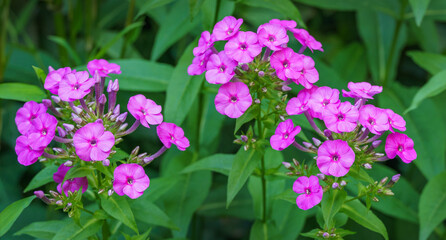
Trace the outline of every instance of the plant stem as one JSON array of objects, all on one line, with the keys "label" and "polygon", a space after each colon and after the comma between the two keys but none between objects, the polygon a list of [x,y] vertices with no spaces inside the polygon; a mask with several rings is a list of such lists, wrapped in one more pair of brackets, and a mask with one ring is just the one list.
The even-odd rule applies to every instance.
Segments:
[{"label": "plant stem", "polygon": [[[125,27],[129,26],[132,22],[134,10],[135,4],[135,0],[130,0],[129,6],[127,14],[126,22],[125,23]],[[121,49],[120,58],[124,58],[126,52],[127,46],[129,39],[129,33],[127,33],[126,35],[125,33],[123,45]]]},{"label": "plant stem", "polygon": [[[261,163],[261,173],[262,193],[262,222],[265,223],[266,223],[266,212],[267,208],[266,189],[266,184],[265,171],[266,173],[265,167],[265,163],[264,154],[262,154]],[[257,117],[258,129],[258,131],[259,139],[262,140],[264,139],[263,128],[261,118],[261,106],[259,109],[258,119]]]},{"label": "plant stem", "polygon": [[[65,39],[65,31],[66,27],[64,19],[62,12],[62,1],[60,0],[56,0],[55,3],[54,21],[56,34],[57,36],[62,38]],[[63,47],[59,45],[58,48],[60,58],[62,65],[70,65],[67,52]]]},{"label": "plant stem", "polygon": [[[8,16],[9,10],[10,0],[5,0],[0,2],[0,10],[1,8],[0,15],[0,83],[3,82],[4,71],[6,67],[7,60],[6,59],[6,36],[7,32],[6,30],[8,22]],[[2,108],[0,108],[0,146],[1,148],[1,143],[2,125],[3,127],[2,120]],[[1,106],[4,106],[3,103],[0,103]],[[2,101],[1,99],[0,102]]]}]

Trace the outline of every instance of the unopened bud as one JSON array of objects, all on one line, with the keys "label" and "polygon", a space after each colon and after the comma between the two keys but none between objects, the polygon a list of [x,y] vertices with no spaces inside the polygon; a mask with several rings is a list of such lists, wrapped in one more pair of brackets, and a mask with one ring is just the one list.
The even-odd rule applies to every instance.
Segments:
[{"label": "unopened bud", "polygon": [[60,103],[61,100],[60,97],[54,95],[50,97],[52,98],[52,100],[56,103]]},{"label": "unopened bud", "polygon": [[283,166],[288,169],[292,168],[290,163],[288,162],[282,162]]},{"label": "unopened bud", "polygon": [[312,144],[307,142],[303,142],[303,144],[306,148],[310,148],[314,146]]},{"label": "unopened bud", "polygon": [[347,185],[346,181],[342,180],[341,179],[340,186],[342,186],[343,187]]},{"label": "unopened bud", "polygon": [[335,189],[339,188],[339,184],[336,182],[335,182],[332,184],[332,188]]},{"label": "unopened bud", "polygon": [[61,127],[57,126],[58,134],[59,136],[63,138],[64,137],[67,135],[67,132],[63,129]]},{"label": "unopened bud", "polygon": [[241,67],[243,71],[248,71],[249,70],[249,66],[247,64],[243,64]]},{"label": "unopened bud", "polygon": [[326,178],[324,174],[320,173],[318,173],[317,176],[320,180],[324,181]]},{"label": "unopened bud", "polygon": [[74,112],[74,113],[78,115],[82,113],[83,110],[81,110],[83,109],[76,106],[75,107],[73,104],[72,109]]},{"label": "unopened bud", "polygon": [[321,145],[321,141],[318,139],[313,137],[312,139],[315,146],[317,146]]},{"label": "unopened bud", "polygon": [[138,154],[140,147],[138,146],[136,147],[132,150],[130,155],[132,156],[136,156]]},{"label": "unopened bud", "polygon": [[391,181],[394,183],[398,182],[398,181],[400,178],[401,174],[397,174],[393,176],[392,175]]},{"label": "unopened bud", "polygon": [[382,185],[386,184],[387,180],[388,182],[388,177],[385,177],[380,181],[380,185]]},{"label": "unopened bud", "polygon": [[329,129],[325,129],[324,131],[324,135],[328,138],[331,138],[332,137],[332,133]]},{"label": "unopened bud", "polygon": [[102,119],[98,119],[94,122],[97,123],[103,124],[103,120]]},{"label": "unopened bud", "polygon": [[102,194],[105,190],[104,189],[100,189],[98,192],[98,194]]},{"label": "unopened bud", "polygon": [[101,78],[97,70],[95,70],[93,77],[95,81],[95,83],[100,83],[101,79]]},{"label": "unopened bud", "polygon": [[68,217],[71,218],[74,216],[74,211],[70,211],[68,214]]},{"label": "unopened bud", "polygon": [[37,190],[39,191],[34,191],[34,196],[35,194],[37,198],[42,199],[44,196],[45,198],[45,195],[43,191],[41,190]]},{"label": "unopened bud", "polygon": [[260,104],[261,103],[260,99],[256,99],[253,101],[257,104]]},{"label": "unopened bud", "polygon": [[120,104],[117,104],[115,108],[113,110],[113,115],[119,115],[120,113]]},{"label": "unopened bud", "polygon": [[42,157],[40,159],[39,157],[39,162],[43,162],[47,161],[47,159]]},{"label": "unopened bud", "polygon": [[108,191],[108,196],[110,196],[115,192],[111,189],[109,190]]},{"label": "unopened bud", "polygon": [[297,167],[301,166],[300,165],[300,164],[294,157],[292,160],[294,165]]},{"label": "unopened bud", "polygon": [[281,106],[280,105],[276,105],[275,109],[278,110],[282,109],[281,108]]},{"label": "unopened bud", "polygon": [[112,87],[112,91],[116,91],[115,92],[119,91],[119,84],[118,79],[114,79],[116,80],[114,81]]},{"label": "unopened bud", "polygon": [[121,138],[119,138],[115,140],[115,145],[116,145],[122,142],[124,140]]},{"label": "unopened bud", "polygon": [[125,112],[123,113],[116,118],[117,123],[118,122],[122,122],[123,123],[125,121],[128,114],[129,113]]},{"label": "unopened bud", "polygon": [[101,104],[105,104],[107,100],[106,96],[104,95],[106,94],[102,94],[99,98],[99,103]]},{"label": "unopened bud", "polygon": [[386,190],[385,188],[383,194],[389,196],[393,196],[394,194],[391,190],[386,188]]},{"label": "unopened bud", "polygon": [[372,146],[373,148],[377,148],[382,142],[381,140],[377,140],[372,142]]},{"label": "unopened bud", "polygon": [[82,119],[77,115],[73,113],[72,114],[72,119],[75,123],[80,124],[82,123]]},{"label": "unopened bud", "polygon": [[368,163],[366,163],[363,165],[365,169],[372,169],[372,165]]},{"label": "unopened bud", "polygon": [[63,201],[61,200],[59,200],[55,202],[55,204],[60,206],[63,205]]},{"label": "unopened bud", "polygon": [[265,74],[264,71],[259,71],[258,74],[259,77],[264,77]]},{"label": "unopened bud", "polygon": [[62,124],[66,131],[70,132],[74,129],[74,125],[65,123]]},{"label": "unopened bud", "polygon": [[73,162],[69,160],[65,162],[64,165],[64,166],[69,167],[73,165]]},{"label": "unopened bud", "polygon": [[244,149],[246,152],[249,148],[249,146],[248,145],[244,145]]},{"label": "unopened bud", "polygon": [[136,157],[139,159],[142,159],[148,154],[145,152],[140,154]]},{"label": "unopened bud", "polygon": [[52,101],[48,99],[43,99],[42,102],[43,103],[45,107],[49,108],[52,104]]},{"label": "unopened bud", "polygon": [[287,92],[285,91],[290,91],[293,89],[287,85],[284,85],[281,87],[282,91]]},{"label": "unopened bud", "polygon": [[382,153],[381,153],[375,153],[376,158],[377,157],[382,157],[386,155]]},{"label": "unopened bud", "polygon": [[51,190],[49,191],[52,196],[56,198],[59,198],[60,196],[60,194],[54,191]]},{"label": "unopened bud", "polygon": [[51,66],[49,66],[48,69],[48,73],[55,71],[55,69]]},{"label": "unopened bud", "polygon": [[281,121],[285,121],[286,120],[284,116],[283,115],[279,115],[279,119],[280,117]]},{"label": "unopened bud", "polygon": [[110,79],[107,87],[107,92],[109,92],[109,94],[112,90],[113,81],[111,80]]},{"label": "unopened bud", "polygon": [[373,197],[372,200],[372,201],[377,202],[379,202],[379,199],[377,197]]},{"label": "unopened bud", "polygon": [[246,142],[248,141],[248,137],[245,135],[241,135],[241,141]]},{"label": "unopened bud", "polygon": [[73,203],[69,203],[64,207],[63,211],[65,211],[65,212],[69,210],[71,208],[72,204]]},{"label": "unopened bud", "polygon": [[249,85],[251,87],[252,87],[256,84],[253,82],[249,82],[248,86]]},{"label": "unopened bud", "polygon": [[329,238],[330,236],[331,235],[327,232],[324,232],[322,235],[323,238]]},{"label": "unopened bud", "polygon": [[110,160],[108,159],[106,159],[102,161],[103,166],[104,166],[108,167],[110,164]]},{"label": "unopened bud", "polygon": [[123,131],[127,128],[128,124],[126,123],[125,123],[121,125],[118,130],[121,131]]},{"label": "unopened bud", "polygon": [[267,88],[265,87],[264,87],[261,89],[263,93],[266,93],[267,92]]}]

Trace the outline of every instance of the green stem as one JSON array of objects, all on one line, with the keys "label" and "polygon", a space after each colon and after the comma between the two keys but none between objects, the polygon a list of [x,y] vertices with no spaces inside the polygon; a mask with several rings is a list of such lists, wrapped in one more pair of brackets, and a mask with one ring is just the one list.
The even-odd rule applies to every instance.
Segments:
[{"label": "green stem", "polygon": [[[261,173],[262,193],[262,223],[266,223],[267,204],[266,193],[266,182],[265,171],[266,173],[265,166],[265,161],[264,156],[262,153],[261,164]],[[264,133],[262,124],[261,107],[259,107],[259,111],[257,120],[258,126],[258,130],[259,140],[263,140],[264,138]]]},{"label": "green stem", "polygon": [[[61,38],[65,39],[65,31],[66,27],[64,19],[62,12],[62,1],[60,0],[56,0],[54,4],[55,6],[54,20],[56,35]],[[58,48],[60,58],[62,65],[66,65],[66,66],[70,65],[67,51],[63,47],[59,45]]]},{"label": "green stem", "polygon": [[363,194],[359,195],[356,197],[349,199],[345,201],[344,200],[344,204],[349,202],[352,201],[359,199],[365,196],[367,194]]},{"label": "green stem", "polygon": [[[2,0],[4,1],[0,1],[0,10],[1,8],[0,17],[0,83],[3,82],[4,73],[6,66],[7,62],[6,53],[6,38],[7,32],[6,30],[8,22],[8,17],[10,2],[10,0]],[[0,108],[0,140],[1,140],[2,128],[3,124],[2,117],[2,108]],[[0,103],[1,106],[4,103]],[[0,142],[0,147],[1,145],[1,141]]]},{"label": "green stem", "polygon": [[[126,21],[125,23],[125,27],[129,26],[132,22],[133,17],[134,13],[135,4],[135,0],[131,0],[129,4]],[[129,33],[127,33],[126,35],[125,33],[123,45],[121,49],[120,58],[124,58],[126,51],[127,46],[129,39]]]}]

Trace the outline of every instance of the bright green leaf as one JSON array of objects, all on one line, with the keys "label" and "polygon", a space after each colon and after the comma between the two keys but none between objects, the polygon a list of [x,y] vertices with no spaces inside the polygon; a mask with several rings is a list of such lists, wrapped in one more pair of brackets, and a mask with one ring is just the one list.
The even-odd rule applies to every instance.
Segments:
[{"label": "bright green leaf", "polygon": [[137,0],[137,4],[135,4],[139,7],[139,11],[135,18],[136,19],[141,16],[141,15],[146,14],[151,10],[165,5],[170,3],[175,0]]},{"label": "bright green leaf", "polygon": [[406,113],[407,113],[417,108],[418,106],[424,99],[432,97],[437,95],[446,90],[446,69],[445,69],[432,77],[426,84],[421,87],[415,95],[410,106],[405,112]]},{"label": "bright green leaf", "polygon": [[254,119],[259,113],[259,105],[255,104],[256,105],[251,106],[243,115],[236,119],[236,125],[234,131],[234,133],[235,135],[242,125]]},{"label": "bright green leaf", "polygon": [[24,192],[27,192],[31,190],[44,185],[53,181],[53,174],[57,171],[58,167],[59,166],[52,165],[47,167],[46,167],[36,174],[25,189]]},{"label": "bright green leaf", "polygon": [[446,56],[439,54],[426,52],[416,51],[411,51],[407,54],[412,58],[412,60],[416,63],[421,67],[430,73],[430,74],[435,75],[446,69]]},{"label": "bright green leaf", "polygon": [[52,240],[81,240],[86,239],[90,236],[94,235],[95,234],[101,229],[103,222],[103,220],[92,217],[89,220],[82,224],[82,227],[78,226],[77,224],[73,222],[69,224],[64,226],[63,228],[59,227],[59,230],[53,238]]},{"label": "bright green leaf", "polygon": [[137,228],[133,213],[126,198],[128,197],[126,196],[121,196],[113,195],[109,197],[108,198],[104,197],[101,198],[101,204],[104,211],[130,228],[137,233],[138,233],[138,228]]},{"label": "bright green leaf", "polygon": [[27,101],[34,101],[39,102],[46,97],[46,94],[38,87],[34,85],[21,83],[1,83],[0,86],[0,99],[4,99],[20,101],[26,102]]},{"label": "bright green leaf", "polygon": [[80,58],[77,53],[64,38],[56,36],[49,36],[48,39],[63,47],[68,53],[77,66],[82,64],[82,62]]},{"label": "bright green leaf", "polygon": [[347,194],[345,191],[339,190],[334,189],[324,193],[321,205],[322,212],[325,224],[325,227],[328,229],[334,227],[332,222],[335,215],[340,209],[344,201],[347,196]]},{"label": "bright green leaf", "polygon": [[34,222],[23,228],[14,234],[15,235],[21,235],[25,234],[36,238],[45,239],[53,239],[54,236],[67,224],[68,224],[68,221],[62,220],[53,220],[51,221]]},{"label": "bright green leaf", "polygon": [[297,22],[298,25],[302,27],[307,27],[302,19],[300,12],[296,6],[290,1],[292,0],[243,0],[242,3],[247,5],[256,7],[260,7],[268,9],[275,11],[284,15],[284,17],[291,19]]},{"label": "bright green leaf", "polygon": [[410,5],[411,3],[412,10],[415,16],[415,21],[418,26],[420,26],[423,19],[425,13],[428,7],[430,0],[409,0]]},{"label": "bright green leaf", "polygon": [[228,175],[231,169],[232,165],[233,164],[235,155],[231,154],[215,154],[210,156],[209,156],[202,159],[192,164],[185,168],[185,169],[181,172],[186,173],[203,170],[208,170],[218,172],[225,175]]},{"label": "bright green leaf", "polygon": [[45,82],[45,80],[47,75],[42,69],[35,66],[32,66],[32,67],[34,70],[38,78],[41,82],[43,85]]},{"label": "bright green leaf", "polygon": [[29,206],[29,205],[36,197],[37,196],[33,195],[32,196],[19,200],[11,204],[4,209],[0,213],[0,237],[4,235],[12,226],[17,219],[23,211],[23,210]]},{"label": "bright green leaf", "polygon": [[139,201],[140,202],[135,202],[131,207],[135,216],[135,219],[141,222],[143,222],[159,226],[163,226],[169,228],[178,230],[178,228],[164,212],[157,206],[154,203],[146,201],[145,202]]}]

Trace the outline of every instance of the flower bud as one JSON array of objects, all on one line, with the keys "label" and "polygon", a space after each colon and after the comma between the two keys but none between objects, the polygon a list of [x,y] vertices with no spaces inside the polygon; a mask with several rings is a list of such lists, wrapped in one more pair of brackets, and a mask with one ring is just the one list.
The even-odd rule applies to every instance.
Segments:
[{"label": "flower bud", "polygon": [[266,93],[267,92],[267,88],[265,87],[264,87],[261,89],[263,93]]},{"label": "flower bud", "polygon": [[72,203],[68,203],[64,208],[63,211],[65,211],[65,212],[69,210],[70,207],[71,209]]},{"label": "flower bud", "polygon": [[119,91],[119,84],[118,79],[114,79],[116,80],[114,81],[112,87],[112,91],[116,92]]},{"label": "flower bud", "polygon": [[[264,71],[259,71],[258,74],[259,77],[264,77],[265,74]],[[265,92],[266,92],[266,91],[265,90]]]},{"label": "flower bud", "polygon": [[61,200],[59,200],[55,202],[55,204],[60,206],[63,205],[63,201]]},{"label": "flower bud", "polygon": [[128,114],[129,113],[125,112],[123,113],[116,118],[116,121],[119,122],[123,123],[125,121]]},{"label": "flower bud", "polygon": [[300,164],[294,157],[292,160],[294,165],[297,167],[301,166],[300,165]]},{"label": "flower bud", "polygon": [[322,235],[323,238],[329,238],[330,236],[331,235],[327,232],[324,232]]},{"label": "flower bud", "polygon": [[318,139],[313,137],[312,139],[315,146],[317,146],[317,147],[321,145],[321,141]]},{"label": "flower bud", "polygon": [[136,156],[138,154],[140,147],[138,146],[136,147],[131,151],[130,155],[132,156]]},{"label": "flower bud", "polygon": [[64,137],[67,135],[67,132],[63,129],[61,127],[57,126],[58,135],[63,138]]},{"label": "flower bud", "polygon": [[98,194],[102,194],[105,190],[104,189],[100,189],[98,192]]},{"label": "flower bud", "polygon": [[119,115],[120,113],[120,104],[117,104],[115,108],[113,110],[113,115]]},{"label": "flower bud", "polygon": [[400,178],[401,174],[397,174],[393,176],[392,175],[391,181],[394,183],[398,182],[398,181]]},{"label": "flower bud", "polygon": [[346,181],[342,180],[341,179],[340,186],[342,186],[343,187],[347,185]]},{"label": "flower bud", "polygon": [[260,99],[256,99],[253,101],[257,104],[260,104],[261,103]]},{"label": "flower bud", "polygon": [[381,140],[377,140],[372,142],[372,146],[373,148],[377,148],[382,142]]},{"label": "flower bud", "polygon": [[64,166],[69,167],[73,165],[73,162],[69,160],[65,162],[64,165]]},{"label": "flower bud", "polygon": [[105,104],[107,100],[106,96],[104,95],[106,94],[102,94],[99,98],[99,103],[101,104]]},{"label": "flower bud", "polygon": [[386,155],[382,153],[375,153],[375,156],[379,158],[380,157],[382,157]]},{"label": "flower bud", "polygon": [[324,132],[324,134],[326,137],[331,139],[332,135],[332,133],[329,129],[325,129]]},{"label": "flower bud", "polygon": [[390,189],[386,188],[385,190],[384,188],[383,194],[389,196],[393,196],[394,194]]},{"label": "flower bud", "polygon": [[339,188],[339,184],[336,182],[335,182],[332,184],[332,188],[335,189]]},{"label": "flower bud", "polygon": [[248,71],[249,70],[249,66],[247,64],[243,64],[241,67],[243,71]]},{"label": "flower bud", "polygon": [[45,198],[45,195],[43,191],[41,190],[37,190],[39,191],[34,191],[34,196],[35,194],[37,198],[42,199],[44,196]]},{"label": "flower bud", "polygon": [[324,181],[326,178],[324,174],[320,173],[318,173],[317,176],[320,180]]},{"label": "flower bud", "polygon": [[124,123],[124,124],[120,126],[118,130],[121,131],[123,131],[127,128],[128,124],[126,123]]},{"label": "flower bud", "polygon": [[244,149],[246,152],[249,148],[249,146],[248,145],[244,145]]},{"label": "flower bud", "polygon": [[111,80],[110,79],[107,87],[107,91],[109,94],[112,90],[113,81]]},{"label": "flower bud", "polygon": [[285,168],[290,169],[292,168],[290,163],[288,162],[282,162],[282,164],[283,164]]},{"label": "flower bud", "polygon": [[42,102],[43,103],[45,107],[50,108],[48,107],[52,106],[52,101],[48,99],[43,99]]},{"label": "flower bud", "polygon": [[379,199],[377,197],[373,197],[372,200],[372,201],[377,202],[379,202]]},{"label": "flower bud", "polygon": [[51,190],[49,191],[52,196],[56,198],[59,198],[60,196],[60,194],[54,191]]},{"label": "flower bud", "polygon": [[72,107],[72,111],[73,110],[75,114],[80,115],[78,114],[82,113],[83,110],[81,110],[83,109],[73,105]]},{"label": "flower bud", "polygon": [[281,121],[285,121],[286,120],[284,116],[283,115],[279,115],[279,117]]},{"label": "flower bud", "polygon": [[109,190],[108,191],[108,196],[110,196],[115,192],[111,189]]},{"label": "flower bud", "polygon": [[72,114],[72,119],[75,123],[80,124],[82,123],[82,119],[77,115],[73,113]]},{"label": "flower bud", "polygon": [[54,102],[56,103],[60,103],[61,100],[60,97],[53,95],[51,97]]},{"label": "flower bud", "polygon": [[248,141],[248,137],[245,135],[241,135],[241,141],[246,142]]},{"label": "flower bud", "polygon": [[107,167],[110,165],[110,160],[108,159],[106,159],[102,161],[102,164]]},{"label": "flower bud", "polygon": [[281,88],[281,90],[285,92],[290,91],[293,89],[287,85],[283,85]]},{"label": "flower bud", "polygon": [[388,182],[388,177],[385,177],[380,181],[380,185],[382,185],[386,184],[387,180]]},{"label": "flower bud", "polygon": [[65,123],[62,124],[66,131],[70,132],[74,130],[74,125]]},{"label": "flower bud", "polygon": [[312,144],[307,142],[303,142],[303,144],[306,148],[310,148],[314,146]]},{"label": "flower bud", "polygon": [[100,83],[101,82],[101,78],[97,70],[96,70],[93,75],[93,77],[95,81],[95,83]]},{"label": "flower bud", "polygon": [[372,169],[372,165],[368,163],[366,163],[363,165],[365,169]]},{"label": "flower bud", "polygon": [[49,66],[48,69],[48,73],[53,72],[51,71],[55,71],[55,69],[51,66]]}]

